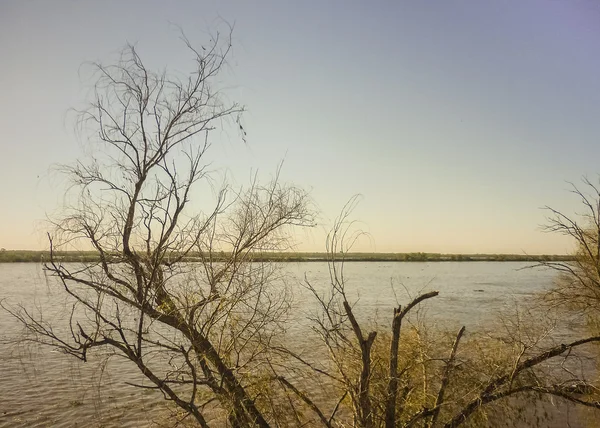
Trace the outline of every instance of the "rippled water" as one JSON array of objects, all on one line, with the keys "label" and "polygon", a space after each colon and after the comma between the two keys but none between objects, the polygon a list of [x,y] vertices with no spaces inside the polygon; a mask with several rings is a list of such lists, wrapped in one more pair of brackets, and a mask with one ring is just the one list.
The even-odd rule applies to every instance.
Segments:
[{"label": "rippled water", "polygon": [[[464,325],[468,328],[477,326],[490,320],[497,315],[499,310],[513,308],[515,300],[520,300],[548,288],[555,277],[555,273],[545,269],[525,269],[531,263],[491,262],[431,262],[427,263],[411,262],[393,263],[358,262],[345,264],[345,276],[349,297],[356,296],[361,313],[371,316],[377,314],[384,319],[391,317],[392,309],[400,303],[406,303],[420,292],[436,290],[440,292],[439,296],[426,303],[428,315],[447,324]],[[294,265],[295,274],[304,275],[317,286],[327,286],[328,273],[326,264],[316,263]],[[302,299],[308,298],[303,292]]]},{"label": "rippled water", "polygon": [[[113,357],[107,362],[100,356],[87,364],[49,348],[26,344],[9,345],[2,343],[0,347],[0,427],[135,427],[150,426],[153,421],[161,421],[165,416],[164,401],[154,391],[142,390],[125,384],[125,382],[140,382],[141,376],[124,361]],[[34,264],[0,264],[0,298],[10,303],[21,303],[31,311],[41,310],[47,319],[57,321],[67,314],[63,293],[54,293],[48,286],[41,266]],[[22,330],[20,324],[6,312],[0,310],[1,339],[18,339]]]},{"label": "rippled water", "polygon": [[[17,346],[2,344],[0,350],[0,427],[29,426],[33,427],[150,426],[153,421],[164,420],[167,415],[162,397],[154,391],[140,390],[125,383],[139,381],[140,376],[126,361],[113,358],[104,366],[101,358],[85,363],[46,348]],[[346,263],[345,270],[348,296],[358,301],[356,310],[362,320],[376,320],[387,323],[394,307],[409,300],[408,295],[415,296],[420,291],[438,290],[441,295],[427,302],[426,311],[431,320],[450,329],[465,324],[468,332],[493,323],[499,312],[514,310],[515,302],[547,288],[552,282],[555,275],[552,271],[537,269],[522,269],[528,263],[494,262],[379,263],[373,262]],[[41,267],[35,264],[0,264],[0,298],[13,303],[21,302],[28,308],[40,308],[49,319],[59,319],[65,315],[64,295],[51,293]],[[306,278],[318,289],[324,289],[328,283],[327,264],[318,262],[285,264],[285,269],[300,283]],[[313,302],[305,288],[299,285],[294,290],[298,318],[297,329],[306,328],[306,315],[314,311]],[[0,323],[3,338],[18,337],[20,330],[18,322],[0,310]],[[294,334],[295,340],[301,341],[304,335]]]}]

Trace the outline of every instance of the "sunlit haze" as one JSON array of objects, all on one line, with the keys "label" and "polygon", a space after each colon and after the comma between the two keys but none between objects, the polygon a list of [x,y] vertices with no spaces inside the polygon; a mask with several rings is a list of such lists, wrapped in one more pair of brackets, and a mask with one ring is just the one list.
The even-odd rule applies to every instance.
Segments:
[{"label": "sunlit haze", "polygon": [[135,43],[148,68],[185,72],[192,60],[179,39],[179,26],[193,44],[200,45],[227,23],[233,25],[233,53],[221,81],[226,97],[247,106],[243,124],[248,133],[247,144],[227,130],[216,133],[208,158],[217,174],[243,186],[255,172],[268,179],[283,161],[281,178],[309,190],[320,214],[319,227],[297,234],[299,251],[324,251],[324,231],[348,199],[359,193],[363,198],[352,215],[371,236],[356,245],[355,251],[472,253],[563,254],[573,249],[569,240],[540,231],[546,214],[541,208],[547,204],[573,214],[579,201],[568,191],[567,181],[578,182],[584,174],[597,181],[600,155],[600,3],[585,1],[517,1],[513,2],[321,1],[272,2],[162,1],[0,1],[0,214],[0,246],[9,249],[45,249],[45,217],[60,208],[65,183],[51,170],[55,163],[69,163],[83,155],[83,143],[74,130],[69,110],[86,104],[91,83],[82,64],[88,61],[112,62],[125,42]]}]

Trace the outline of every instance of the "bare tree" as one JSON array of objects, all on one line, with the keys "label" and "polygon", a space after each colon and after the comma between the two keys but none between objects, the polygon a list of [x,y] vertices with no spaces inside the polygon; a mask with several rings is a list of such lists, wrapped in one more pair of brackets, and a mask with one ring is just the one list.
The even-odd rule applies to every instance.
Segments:
[{"label": "bare tree", "polygon": [[[227,104],[216,88],[216,80],[225,65],[231,46],[229,34],[218,34],[205,46],[195,48],[185,37],[181,37],[193,59],[193,68],[186,77],[149,71],[133,45],[127,45],[115,65],[93,64],[96,80],[90,107],[78,113],[80,129],[88,134],[89,159],[61,169],[70,180],[75,200],[53,224],[54,230],[48,234],[51,256],[44,268],[61,286],[73,301],[68,325],[61,330],[26,308],[5,306],[28,327],[28,339],[53,346],[86,362],[96,348],[106,349],[131,361],[151,383],[139,386],[158,390],[202,426],[208,426],[207,411],[215,417],[225,416],[233,427],[269,426],[268,388],[260,383],[263,377],[273,384],[268,354],[273,343],[285,330],[284,322],[289,303],[284,288],[272,286],[279,274],[275,265],[258,260],[261,253],[289,248],[289,227],[313,225],[310,200],[303,190],[281,184],[278,173],[268,185],[260,185],[256,179],[245,189],[234,191],[225,187],[202,195],[215,200],[209,211],[192,211],[190,203],[209,180],[207,155],[212,131],[231,122],[245,134],[239,118],[244,108],[235,103]],[[74,264],[62,263],[56,252],[63,249],[91,249],[98,251],[98,263]]]},{"label": "bare tree", "polygon": [[[512,320],[504,320],[502,329],[492,334],[472,334],[467,339],[464,326],[454,333],[430,331],[425,323],[410,318],[410,313],[428,300],[439,295],[438,291],[425,292],[415,297],[406,305],[394,309],[390,328],[377,323],[366,329],[358,320],[356,303],[350,300],[344,275],[344,258],[362,232],[353,232],[353,222],[348,219],[357,199],[352,199],[341,213],[328,237],[330,288],[324,293],[307,279],[306,284],[318,303],[318,315],[313,318],[314,329],[323,342],[324,354],[329,358],[329,364],[307,361],[302,355],[295,355],[296,359],[316,375],[324,378],[332,393],[337,392],[339,399],[328,404],[331,410],[326,412],[323,402],[319,409],[319,417],[326,426],[389,427],[436,427],[481,426],[493,417],[506,421],[516,421],[532,415],[543,396],[555,397],[586,407],[600,409],[598,384],[591,375],[585,352],[579,352],[600,341],[600,336],[591,336],[565,343],[552,344],[550,335],[553,325],[543,327],[538,313],[528,318],[520,314]],[[534,405],[534,410],[523,414],[525,404]],[[314,403],[309,397],[305,402]]]},{"label": "bare tree", "polygon": [[544,230],[548,232],[561,234],[571,238],[575,248],[572,261],[543,261],[538,264],[558,271],[560,275],[555,287],[544,297],[554,306],[578,310],[591,317],[590,320],[597,320],[600,313],[600,188],[584,176],[581,187],[571,183],[571,192],[580,200],[582,211],[572,216],[551,207],[545,207],[550,214]]}]

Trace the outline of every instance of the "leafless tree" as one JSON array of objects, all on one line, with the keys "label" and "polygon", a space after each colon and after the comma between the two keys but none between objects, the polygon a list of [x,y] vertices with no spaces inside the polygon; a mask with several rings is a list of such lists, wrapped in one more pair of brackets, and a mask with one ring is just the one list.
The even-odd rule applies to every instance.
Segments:
[{"label": "leafless tree", "polygon": [[[244,109],[236,103],[228,104],[217,89],[217,77],[224,67],[231,48],[231,33],[216,35],[208,45],[195,48],[185,37],[181,37],[193,59],[193,70],[185,77],[148,70],[134,46],[127,44],[115,65],[93,64],[96,82],[90,107],[79,112],[79,125],[86,137],[89,159],[61,169],[71,181],[71,192],[75,200],[53,223],[54,229],[49,233],[50,257],[44,267],[71,298],[72,304],[68,325],[61,330],[25,307],[5,306],[28,327],[27,339],[53,346],[86,362],[98,347],[130,360],[151,383],[138,386],[156,389],[202,426],[210,425],[205,413],[228,420],[233,427],[269,426],[269,407],[264,403],[270,398],[262,378],[275,385],[269,363],[269,348],[285,330],[284,322],[289,303],[284,286],[273,289],[279,274],[275,264],[260,261],[260,253],[288,249],[289,227],[313,225],[313,214],[308,196],[303,190],[281,184],[278,173],[268,185],[262,185],[255,179],[248,188],[235,191],[226,187],[199,196],[202,184],[211,184],[207,156],[213,131],[230,122],[246,136],[239,118]],[[55,252],[65,249],[91,249],[98,251],[98,263],[64,264]],[[189,202],[202,198],[215,200],[210,211],[196,211]]]},{"label": "leafless tree", "polygon": [[571,191],[579,200],[584,211],[571,215],[550,207],[545,207],[550,214],[544,230],[548,232],[561,234],[571,238],[574,245],[573,259],[569,261],[543,261],[539,265],[558,271],[560,275],[555,287],[544,297],[554,306],[581,311],[597,322],[600,311],[600,188],[584,176],[581,187],[571,183]]},{"label": "leafless tree", "polygon": [[[407,304],[394,309],[390,328],[377,323],[367,329],[356,319],[357,304],[350,300],[344,275],[344,258],[361,234],[353,231],[353,222],[349,221],[350,212],[356,203],[354,198],[345,207],[328,237],[330,288],[324,293],[307,279],[306,284],[318,303],[318,315],[313,318],[314,330],[322,341],[329,364],[308,361],[300,355],[296,355],[297,360],[328,381],[332,392],[337,392],[339,400],[330,403],[327,413],[322,405],[318,411],[319,417],[325,426],[389,427],[436,427],[481,426],[494,417],[505,421],[516,420],[528,414],[522,414],[524,402],[534,406],[545,396],[556,397],[578,405],[599,409],[600,389],[589,372],[589,361],[578,351],[600,341],[600,335],[553,345],[549,336],[553,326],[543,327],[540,319],[517,316],[512,320],[504,320],[503,328],[493,334],[473,334],[467,340],[464,326],[454,333],[430,332],[424,323],[415,321],[408,316],[421,304],[439,295],[438,291],[425,292],[415,297]],[[308,397],[305,401],[314,406]]]}]

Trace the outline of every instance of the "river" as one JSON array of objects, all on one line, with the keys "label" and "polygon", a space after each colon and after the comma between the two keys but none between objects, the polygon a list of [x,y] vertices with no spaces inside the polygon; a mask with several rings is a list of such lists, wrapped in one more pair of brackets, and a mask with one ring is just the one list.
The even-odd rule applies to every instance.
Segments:
[{"label": "river", "polygon": [[[0,427],[101,427],[116,426],[131,427],[148,426],[167,417],[164,402],[158,393],[129,386],[125,382],[135,382],[140,376],[124,360],[112,359],[106,364],[96,360],[85,363],[47,348],[1,343],[0,351]],[[535,294],[548,288],[556,276],[553,271],[542,269],[523,269],[528,263],[512,262],[352,262],[345,265],[345,275],[349,299],[357,301],[356,310],[362,320],[376,319],[387,324],[394,307],[423,291],[437,290],[441,294],[424,305],[424,312],[430,321],[451,329],[465,325],[468,332],[492,326],[499,313],[514,311],[516,302],[520,304]],[[0,264],[0,298],[13,304],[21,301],[27,308],[40,308],[48,319],[60,320],[64,315],[64,297],[62,293],[54,294],[48,284],[41,266],[31,263],[15,264]],[[284,268],[299,284],[307,278],[317,289],[327,287],[329,277],[326,262],[286,263]],[[313,302],[304,287],[298,285],[293,289],[299,320],[313,311]],[[0,310],[0,323],[3,341],[19,337],[21,327],[13,317]]]}]

